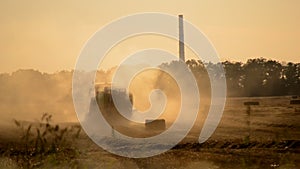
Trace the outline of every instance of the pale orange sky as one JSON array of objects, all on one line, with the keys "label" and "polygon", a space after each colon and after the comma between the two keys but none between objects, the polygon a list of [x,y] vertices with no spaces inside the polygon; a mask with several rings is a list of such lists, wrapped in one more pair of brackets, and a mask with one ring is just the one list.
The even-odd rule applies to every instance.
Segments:
[{"label": "pale orange sky", "polygon": [[[216,48],[222,60],[241,61],[245,61],[249,58],[258,57],[262,57],[285,61],[300,62],[300,0],[253,0],[249,1],[235,0],[212,0],[208,1],[194,0],[187,0],[183,1],[173,0],[118,0],[120,1],[112,0],[103,1],[95,0],[88,1],[72,0],[53,0],[49,1],[41,0],[28,0],[24,1],[12,0],[6,1],[0,1],[0,72],[10,72],[20,69],[34,68],[44,72],[54,72],[60,70],[71,70],[74,66],[81,49],[90,36],[102,27],[111,21],[123,16],[140,12],[161,12],[175,15],[179,14],[183,14],[185,18],[196,26],[206,34]],[[132,41],[121,48],[112,54],[117,55],[123,53],[125,49],[129,53],[145,45],[139,46]],[[169,46],[165,46],[161,42],[161,46],[177,52],[177,43],[169,43]],[[148,43],[146,47],[152,47]]]}]

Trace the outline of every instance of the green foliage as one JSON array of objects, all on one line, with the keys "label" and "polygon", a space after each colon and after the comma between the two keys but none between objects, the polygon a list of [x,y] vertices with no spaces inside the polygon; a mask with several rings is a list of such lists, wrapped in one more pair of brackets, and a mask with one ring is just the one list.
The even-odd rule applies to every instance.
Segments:
[{"label": "green foliage", "polygon": [[[292,95],[300,95],[300,63],[280,63],[274,60],[268,60],[264,58],[257,58],[253,59],[249,59],[246,63],[236,62],[230,62],[228,61],[222,62],[226,77],[228,93],[229,96],[269,96]],[[200,61],[192,60],[188,60],[186,63],[194,74],[197,80],[200,79],[202,84],[208,79],[203,79],[207,73],[205,70],[218,70],[218,64],[208,63],[204,63]],[[220,76],[221,71],[214,71],[214,77]],[[165,64],[164,67],[172,67],[172,64]]]},{"label": "green foliage", "polygon": [[77,151],[75,147],[72,144],[71,139],[78,138],[81,130],[81,127],[78,125],[69,126],[65,127],[61,127],[58,125],[52,124],[52,115],[45,113],[42,117],[40,122],[36,123],[27,124],[27,125],[17,120],[14,120],[15,125],[21,130],[20,143],[16,143],[16,144],[10,151],[11,156],[15,157],[17,161],[21,165],[26,168],[33,168],[42,165],[44,160],[50,157],[58,162],[62,159],[71,158],[76,155]]},{"label": "green foliage", "polygon": [[250,136],[248,135],[246,136],[245,136],[243,140],[243,144],[248,145],[250,144]]}]

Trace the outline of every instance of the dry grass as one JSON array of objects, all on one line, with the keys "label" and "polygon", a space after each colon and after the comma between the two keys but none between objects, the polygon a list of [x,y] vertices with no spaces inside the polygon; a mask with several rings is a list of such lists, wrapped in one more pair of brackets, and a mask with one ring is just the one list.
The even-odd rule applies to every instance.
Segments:
[{"label": "dry grass", "polygon": [[[1,149],[0,168],[106,168],[129,168],[136,169],[141,168],[145,169],[156,168],[190,168],[235,169],[246,168],[257,169],[262,168],[295,169],[300,168],[300,127],[299,123],[300,117],[300,113],[294,110],[300,109],[299,106],[289,104],[290,97],[274,97],[270,98],[232,98],[228,99],[221,122],[217,129],[211,138],[203,144],[196,143],[199,133],[199,129],[194,129],[183,142],[167,152],[154,157],[139,159],[132,159],[116,156],[105,151],[92,142],[83,132],[74,137],[78,130],[71,130],[71,125],[59,125],[58,129],[51,121],[47,130],[47,122],[37,123],[23,123],[23,127],[18,126],[19,134],[23,139],[16,140],[16,137],[5,140],[1,134],[0,147]],[[247,101],[257,101],[261,104],[251,107],[251,112],[247,107],[242,104]],[[50,139],[42,149],[41,139],[40,137]],[[249,126],[251,130],[250,135],[250,140],[245,141],[245,137],[249,135]],[[43,137],[45,130],[49,133]],[[36,142],[38,142],[38,147],[34,147]],[[27,141],[28,147],[24,145]],[[36,127],[40,130],[38,133]],[[69,128],[64,132],[65,128]],[[34,155],[30,156],[34,151]],[[250,115],[250,122],[248,122]]]},{"label": "dry grass", "polygon": [[81,126],[70,126],[62,128],[58,125],[51,124],[52,115],[45,113],[42,117],[40,122],[31,123],[14,120],[14,122],[17,127],[19,135],[17,140],[14,140],[1,147],[2,155],[7,159],[14,160],[19,167],[24,168],[37,168],[42,166],[46,163],[50,161],[57,164],[66,162],[76,157],[78,153],[77,149],[72,143],[73,139],[78,138],[81,130]]}]

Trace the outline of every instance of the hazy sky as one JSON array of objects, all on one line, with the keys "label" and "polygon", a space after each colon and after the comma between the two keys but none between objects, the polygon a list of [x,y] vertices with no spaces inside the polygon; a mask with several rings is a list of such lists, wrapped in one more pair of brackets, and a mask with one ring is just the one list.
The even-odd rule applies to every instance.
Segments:
[{"label": "hazy sky", "polygon": [[[255,57],[264,57],[284,61],[300,62],[300,0],[294,0],[212,0],[208,1],[194,0],[150,0],[108,0],[104,1],[96,0],[85,1],[75,0],[28,0],[24,1],[16,0],[1,0],[0,5],[0,72],[10,72],[22,68],[32,68],[47,72],[52,72],[65,69],[69,70],[73,68],[81,49],[85,43],[93,33],[109,22],[123,16],[139,12],[162,12],[175,15],[181,14],[206,34],[215,46],[222,60],[243,61]],[[139,48],[132,40],[131,44],[127,43],[126,50],[133,51]],[[177,50],[177,46],[176,44],[165,48]],[[115,52],[115,55],[119,55],[123,52]],[[165,47],[162,43],[160,47]]]}]

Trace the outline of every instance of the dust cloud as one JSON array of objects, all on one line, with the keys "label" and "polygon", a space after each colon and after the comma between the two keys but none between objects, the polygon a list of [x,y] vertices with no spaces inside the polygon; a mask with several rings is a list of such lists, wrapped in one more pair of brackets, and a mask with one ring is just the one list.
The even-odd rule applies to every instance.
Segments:
[{"label": "dust cloud", "polygon": [[[0,122],[2,124],[7,124],[12,123],[12,119],[16,119],[26,121],[38,121],[43,113],[48,113],[53,115],[53,120],[56,122],[78,122],[72,100],[72,79],[73,71],[62,71],[49,74],[50,73],[42,73],[36,70],[19,70],[10,74],[4,73],[0,74],[0,93],[1,91],[0,99],[1,103],[0,108],[1,117]],[[138,74],[132,81],[129,88],[129,92],[133,94],[133,104],[134,108],[140,111],[144,111],[148,109],[150,105],[160,103],[159,99],[152,103],[149,100],[149,95],[153,89],[161,89],[167,98],[165,109],[159,118],[164,118],[170,125],[176,118],[180,108],[181,96],[180,91],[176,82],[172,77],[163,71],[155,70],[147,70]],[[201,98],[199,115],[204,118],[206,114],[204,110],[209,106],[210,98],[209,87],[209,81],[208,77],[202,76],[201,79],[196,79],[198,85]],[[115,67],[105,71],[101,70],[96,72],[95,83],[110,83],[117,68]],[[175,64],[167,63],[161,66],[171,67],[169,68],[176,70]],[[81,72],[87,74],[89,72]]]}]

